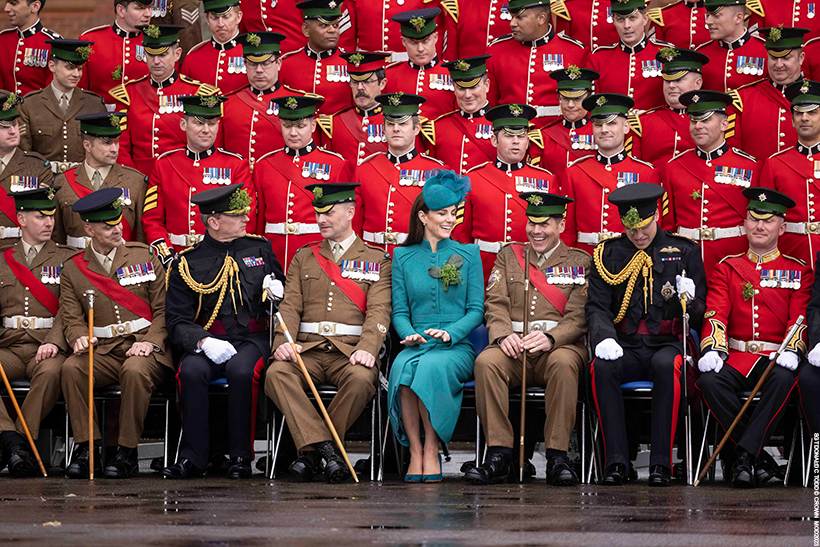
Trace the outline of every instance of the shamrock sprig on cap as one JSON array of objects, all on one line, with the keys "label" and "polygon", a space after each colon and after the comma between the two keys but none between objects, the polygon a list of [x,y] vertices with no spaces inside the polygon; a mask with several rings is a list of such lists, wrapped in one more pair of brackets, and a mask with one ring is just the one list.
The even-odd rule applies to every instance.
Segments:
[{"label": "shamrock sprig on cap", "polygon": [[249,207],[251,202],[251,198],[247,191],[241,188],[235,191],[232,195],[229,204],[229,210],[234,211],[242,211]]},{"label": "shamrock sprig on cap", "polygon": [[426,24],[426,20],[422,17],[413,17],[408,22],[411,26],[415,28],[417,32],[421,31]]},{"label": "shamrock sprig on cap", "polygon": [[254,47],[258,47],[261,43],[261,39],[257,34],[251,33],[247,35],[246,39],[248,43],[249,44]]},{"label": "shamrock sprig on cap", "polygon": [[636,207],[630,207],[626,215],[622,216],[622,224],[628,229],[635,229],[643,220],[640,215]]},{"label": "shamrock sprig on cap", "polygon": [[75,49],[76,52],[80,57],[81,58],[86,61],[89,59],[90,55],[92,52],[92,50],[90,46],[82,46]]}]

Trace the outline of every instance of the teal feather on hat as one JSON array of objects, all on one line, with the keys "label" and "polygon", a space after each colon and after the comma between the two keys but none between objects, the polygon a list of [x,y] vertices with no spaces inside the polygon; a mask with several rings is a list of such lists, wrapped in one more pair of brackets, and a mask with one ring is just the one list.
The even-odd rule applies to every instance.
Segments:
[{"label": "teal feather on hat", "polygon": [[427,206],[430,210],[438,210],[453,206],[463,201],[471,189],[471,182],[469,176],[462,176],[457,174],[451,170],[439,170],[425,182],[422,192],[424,201]]}]

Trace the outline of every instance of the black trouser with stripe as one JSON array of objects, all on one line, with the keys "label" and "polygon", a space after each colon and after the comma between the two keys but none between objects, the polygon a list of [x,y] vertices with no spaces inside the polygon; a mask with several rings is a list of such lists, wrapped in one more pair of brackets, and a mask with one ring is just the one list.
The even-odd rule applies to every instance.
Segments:
[{"label": "black trouser with stripe", "polygon": [[659,465],[672,469],[672,449],[682,393],[681,372],[681,350],[673,344],[658,347],[647,345],[643,339],[638,345],[623,347],[624,354],[621,358],[611,361],[595,359],[591,366],[591,379],[593,396],[600,422],[605,451],[605,469],[617,463],[629,466],[629,454],[621,384],[636,381],[653,381],[651,443],[650,466]]},{"label": "black trouser with stripe", "polygon": [[820,432],[820,395],[820,367],[816,367],[806,363],[799,370],[798,388],[800,397],[800,405],[808,426],[811,433],[816,433]]},{"label": "black trouser with stripe", "polygon": [[[732,433],[730,440],[756,457],[774,430],[782,416],[787,400],[797,381],[797,373],[776,364],[765,380],[759,393],[760,399],[751,410],[746,412]],[[744,402],[738,395],[752,389],[759,380],[769,363],[768,359],[760,358],[747,378],[726,362],[719,372],[708,372],[701,375],[696,384],[703,393],[705,402],[721,426],[725,429],[729,427],[739,412]]]}]

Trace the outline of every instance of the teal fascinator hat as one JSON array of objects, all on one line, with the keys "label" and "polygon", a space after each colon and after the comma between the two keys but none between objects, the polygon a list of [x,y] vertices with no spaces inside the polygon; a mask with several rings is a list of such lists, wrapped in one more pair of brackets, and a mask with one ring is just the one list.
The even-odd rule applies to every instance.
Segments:
[{"label": "teal fascinator hat", "polygon": [[471,187],[471,183],[469,177],[465,176],[461,176],[450,170],[439,170],[430,177],[425,183],[422,190],[423,199],[426,206],[431,210],[438,210],[453,206],[462,202],[470,191]]}]

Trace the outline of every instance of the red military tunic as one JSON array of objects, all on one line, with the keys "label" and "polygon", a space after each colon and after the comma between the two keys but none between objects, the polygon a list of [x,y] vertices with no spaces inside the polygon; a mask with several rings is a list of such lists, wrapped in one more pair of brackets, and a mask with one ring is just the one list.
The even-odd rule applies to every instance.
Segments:
[{"label": "red military tunic", "polygon": [[582,43],[560,33],[556,35],[552,27],[547,35],[534,41],[522,43],[513,40],[511,35],[499,39],[490,46],[488,53],[493,56],[487,60],[488,75],[491,81],[488,97],[491,105],[514,103],[524,103],[539,109],[539,117],[550,116],[546,119],[536,121],[536,125],[544,125],[560,115],[557,94],[557,82],[548,76],[551,71],[570,66],[587,66],[587,51]]},{"label": "red military tunic", "polygon": [[717,263],[725,256],[742,252],[749,246],[743,227],[748,199],[743,197],[742,192],[746,187],[758,185],[759,170],[753,157],[725,144],[709,154],[696,148],[685,151],[670,161],[666,167],[663,183],[668,199],[668,212],[664,212],[662,227],[697,241],[700,245],[706,276],[709,277]]},{"label": "red military tunic", "polygon": [[345,51],[336,48],[319,53],[314,52],[308,45],[303,48],[283,55],[279,79],[281,83],[289,87],[320,95],[325,98],[325,102],[318,106],[317,112],[321,114],[333,114],[353,104],[349,83],[349,76],[347,72],[347,61],[339,55]]},{"label": "red military tunic", "polygon": [[668,106],[662,106],[648,111],[637,116],[637,122],[636,133],[640,142],[638,155],[644,160],[656,166],[662,179],[667,162],[675,156],[684,151],[696,147],[689,130],[690,122],[685,109],[674,109]]},{"label": "red military tunic", "polygon": [[[588,46],[591,50],[603,45],[617,42],[619,37],[613,23],[610,9],[611,3],[607,0],[563,0],[563,2],[551,2],[553,11],[556,15],[556,29]],[[570,19],[568,20],[560,15],[556,4],[560,4],[564,4]]]},{"label": "red military tunic", "polygon": [[404,92],[423,96],[428,100],[419,106],[419,116],[432,121],[444,114],[452,111],[455,107],[455,97],[453,91],[453,83],[448,69],[444,68],[437,57],[430,63],[423,66],[416,65],[410,61],[392,64],[386,69],[387,83],[384,93]]},{"label": "red military tunic", "polygon": [[[759,28],[775,27],[779,26],[805,28],[810,30],[805,39],[820,37],[820,19],[818,11],[820,7],[817,1],[795,0],[762,0],[765,15]],[[759,16],[753,15],[752,20],[759,19]]]},{"label": "red military tunic", "polygon": [[[750,251],[739,255],[726,257],[714,270],[709,280],[709,288],[702,332],[701,353],[712,350],[728,353],[727,364],[747,377],[759,359],[766,358],[780,346],[786,333],[800,315],[804,315],[810,298],[813,272],[803,261],[781,254],[778,249],[760,258]],[[786,275],[800,275],[800,288],[761,287],[761,279],[765,271],[778,271]],[[805,354],[806,349],[805,323],[793,339],[789,341],[786,349]],[[738,351],[741,346],[747,351]]]},{"label": "red military tunic", "polygon": [[434,171],[448,168],[438,160],[419,153],[415,149],[402,156],[397,157],[390,153],[377,153],[367,158],[358,166],[353,181],[362,184],[356,188],[356,214],[353,221],[355,231],[367,242],[383,248],[392,255],[393,249],[405,241],[409,227],[409,219],[413,202],[422,189],[424,183]]},{"label": "red military tunic", "polygon": [[124,85],[117,86],[109,92],[113,97],[127,105],[127,127],[121,134],[119,163],[135,168],[147,176],[152,173],[156,159],[165,152],[185,146],[187,142],[186,133],[179,127],[182,116],[182,104],[178,102],[178,97],[185,95],[212,95],[219,91],[214,87],[175,73],[164,82],[158,83],[149,77],[133,80]]},{"label": "red military tunic", "polygon": [[205,233],[205,228],[201,221],[198,207],[190,201],[195,194],[223,184],[244,183],[244,188],[251,197],[251,201],[247,231],[252,232],[256,222],[256,192],[247,161],[237,154],[213,147],[197,155],[186,147],[164,153],[157,161],[149,180],[142,220],[146,241],[154,246],[159,241],[164,241],[168,248],[174,248],[177,252],[198,242]]},{"label": "red military tunic", "polygon": [[561,192],[576,201],[568,205],[566,217],[566,228],[562,236],[563,241],[568,245],[592,253],[597,243],[624,231],[617,208],[608,203],[608,193],[626,184],[641,182],[652,182],[659,183],[659,179],[651,164],[629,156],[625,150],[608,159],[598,152],[595,156],[588,156],[575,161],[567,169],[562,185]]},{"label": "red military tunic", "polygon": [[253,175],[259,209],[255,231],[270,240],[276,255],[286,270],[297,250],[309,243],[322,240],[312,204],[314,195],[304,187],[315,182],[349,182],[353,174],[351,166],[341,155],[319,148],[312,142],[298,151],[286,147],[264,155],[255,165]]},{"label": "red military tunic", "polygon": [[50,53],[50,45],[45,43],[46,40],[62,38],[59,34],[43,27],[42,23],[38,20],[34,25],[24,31],[13,28],[6,29],[0,32],[0,88],[16,94],[21,97],[29,93],[46,87],[52,81],[52,74],[48,68],[47,64]]},{"label": "red military tunic", "polygon": [[472,114],[460,110],[450,113],[436,120],[434,124],[434,135],[436,147],[435,156],[460,174],[464,173],[476,166],[495,159],[497,152],[490,139],[493,133],[492,124],[484,118],[487,106]]},{"label": "red military tunic", "polygon": [[[401,41],[400,25],[392,20],[393,16],[412,10],[440,7],[440,0],[400,0],[360,0],[355,2],[355,14],[353,18],[355,22],[357,49],[361,51],[382,51],[401,52],[405,50]],[[435,19],[439,33],[437,45],[437,53],[441,54],[445,27],[444,9],[441,14]],[[466,6],[461,6],[463,11]]]},{"label": "red military tunic", "polygon": [[193,79],[219,88],[224,95],[240,89],[248,85],[247,71],[244,62],[242,45],[234,38],[223,44],[212,38],[193,47],[185,56],[180,72]]},{"label": "red military tunic", "polygon": [[220,133],[224,149],[248,158],[252,170],[256,161],[264,155],[284,146],[280,121],[277,115],[278,106],[271,101],[275,98],[291,95],[293,91],[278,83],[269,90],[261,92],[249,86],[228,95],[229,99],[223,106],[224,114]]},{"label": "red military tunic", "polygon": [[635,109],[640,111],[649,109],[664,104],[663,81],[661,74],[662,64],[655,59],[656,54],[663,48],[671,45],[645,37],[633,47],[627,46],[621,42],[595,49],[589,59],[590,67],[601,74],[596,83],[596,88],[612,93],[618,93],[632,97],[635,101]]},{"label": "red military tunic", "polygon": [[752,35],[747,31],[742,37],[731,43],[727,43],[716,40],[711,40],[697,47],[696,50],[710,57],[710,62],[703,66],[703,89],[722,91],[729,91],[754,82],[761,79],[768,73],[766,65],[767,57],[767,52],[764,45],[766,41],[756,35]]},{"label": "red military tunic", "polygon": [[[307,38],[302,31],[302,26],[304,22],[303,11],[295,6],[301,0],[242,0],[241,5],[243,16],[240,26],[242,32],[251,32],[270,31],[284,34],[287,38],[285,43],[288,50],[304,47],[307,43]],[[355,25],[351,17],[355,14],[355,9],[347,7],[352,1],[341,5],[342,15],[340,22],[341,34],[339,40],[339,46],[347,50],[356,50],[356,40]]]},{"label": "red military tunic", "polygon": [[116,103],[116,109],[125,108],[125,104],[115,101],[109,93],[112,88],[148,75],[147,59],[143,47],[142,35],[141,31],[129,32],[114,24],[97,27],[84,32],[79,39],[93,41],[92,52],[88,60],[84,65],[79,87],[98,94],[108,103]]},{"label": "red military tunic", "polygon": [[453,238],[478,244],[481,256],[485,282],[489,277],[498,254],[505,244],[527,240],[525,228],[527,223],[526,209],[527,203],[517,197],[520,192],[536,190],[558,194],[559,188],[555,176],[545,169],[520,162],[511,165],[496,159],[473,168],[468,172],[472,185],[465,208],[464,222],[455,229]]},{"label": "red military tunic", "polygon": [[764,162],[760,180],[761,185],[785,193],[796,201],[796,207],[789,209],[786,214],[786,233],[781,236],[779,244],[784,253],[794,256],[809,263],[810,267],[814,268],[817,253],[820,249],[820,220],[815,203],[820,200],[820,145],[809,148],[798,142],[796,146],[773,155]]},{"label": "red military tunic", "polygon": [[[510,22],[511,17],[505,0],[469,0],[469,5],[465,0],[461,0],[459,7],[457,23],[453,20],[448,10],[446,15],[447,41],[446,59],[452,59],[469,58],[486,54],[489,46],[494,40],[510,33]],[[447,2],[442,7],[447,9]]]},{"label": "red military tunic", "polygon": [[767,79],[738,90],[739,99],[734,104],[743,109],[738,117],[737,131],[742,149],[757,158],[763,159],[797,144],[797,134],[792,125],[791,106],[784,94],[785,86],[778,86]]},{"label": "red military tunic", "polygon": [[688,49],[694,49],[698,46],[710,40],[710,34],[706,26],[706,17],[707,13],[702,0],[691,2],[683,0],[678,0],[662,8],[663,25],[655,26],[657,39],[674,44],[677,48]]},{"label": "red military tunic", "polygon": [[597,148],[593,135],[593,125],[588,117],[583,118],[575,122],[570,122],[563,118],[554,122],[539,131],[543,142],[543,150],[540,157],[540,166],[555,174],[560,186],[563,182],[567,167],[574,161],[585,156],[594,155]]},{"label": "red military tunic", "polygon": [[806,79],[817,80],[820,76],[820,37],[805,42],[804,47],[804,52],[806,55],[803,65],[803,71]]}]

